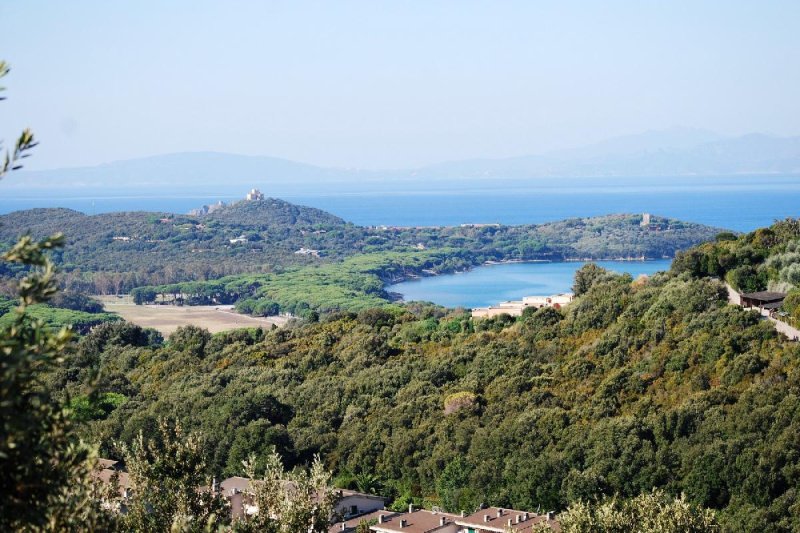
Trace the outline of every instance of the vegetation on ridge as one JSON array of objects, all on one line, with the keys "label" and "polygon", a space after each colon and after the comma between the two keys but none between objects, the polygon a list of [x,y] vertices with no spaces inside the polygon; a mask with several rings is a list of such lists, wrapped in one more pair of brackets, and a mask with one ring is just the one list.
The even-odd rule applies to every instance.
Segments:
[{"label": "vegetation on ridge", "polygon": [[[50,375],[51,388],[80,396],[89,375],[99,375],[98,390],[125,395],[127,401],[83,426],[85,437],[104,443],[152,431],[157,420],[167,414],[177,416],[184,427],[207,434],[210,471],[241,475],[240,461],[253,451],[260,455],[274,447],[292,464],[304,464],[317,452],[346,485],[359,476],[375,476],[400,507],[411,501],[467,511],[482,502],[523,509],[564,509],[571,503],[606,496],[633,498],[657,487],[692,504],[718,510],[723,529],[791,531],[800,527],[797,475],[800,374],[798,346],[779,335],[755,313],[728,305],[721,282],[674,271],[635,281],[628,276],[599,272],[583,272],[583,294],[565,310],[543,309],[516,319],[505,317],[474,321],[466,315],[417,304],[331,315],[321,322],[272,331],[242,330],[212,336],[193,327],[177,331],[163,346],[123,340],[98,343],[94,332],[82,338],[63,370]],[[786,240],[800,240],[800,232],[787,231]]]},{"label": "vegetation on ridge", "polygon": [[[65,248],[54,254],[53,259],[62,271],[61,285],[71,291],[92,294],[127,293],[136,287],[215,279],[236,274],[280,274],[286,270],[311,265],[335,264],[355,255],[425,251],[459,250],[459,258],[473,266],[488,261],[547,259],[609,259],[630,257],[671,258],[676,252],[712,238],[719,231],[706,226],[653,217],[651,225],[641,227],[642,215],[620,215],[568,220],[538,225],[434,227],[430,228],[372,228],[353,225],[322,211],[274,199],[252,202],[243,201],[201,217],[160,213],[109,213],[90,216],[67,209],[33,209],[0,216],[0,243],[9,246],[26,230],[38,239],[60,230],[69,237]],[[11,280],[23,274],[20,267],[5,265],[0,272],[3,279]],[[298,253],[302,248],[313,252]]]}]

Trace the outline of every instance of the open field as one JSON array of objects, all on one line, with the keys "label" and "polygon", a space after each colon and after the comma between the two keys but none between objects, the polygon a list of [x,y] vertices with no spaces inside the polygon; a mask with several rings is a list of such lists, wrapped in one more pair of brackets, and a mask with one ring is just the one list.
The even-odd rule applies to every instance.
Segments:
[{"label": "open field", "polygon": [[188,306],[148,305],[135,305],[129,297],[105,296],[99,296],[106,310],[118,314],[128,321],[143,327],[155,328],[166,337],[181,326],[192,325],[208,329],[212,333],[233,329],[247,327],[268,327],[274,324],[278,326],[284,325],[290,318],[282,316],[276,317],[252,317],[236,313],[231,306]]}]

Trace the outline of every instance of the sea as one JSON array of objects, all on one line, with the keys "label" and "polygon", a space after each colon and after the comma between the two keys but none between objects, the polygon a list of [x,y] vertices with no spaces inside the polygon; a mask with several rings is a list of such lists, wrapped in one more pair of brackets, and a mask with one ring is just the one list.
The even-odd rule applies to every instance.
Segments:
[{"label": "sea", "polygon": [[[369,226],[429,226],[479,223],[534,224],[571,218],[618,213],[649,213],[745,233],[783,218],[800,216],[800,176],[683,177],[672,178],[557,179],[551,180],[477,182],[473,180],[450,180],[435,186],[414,187],[406,182],[402,187],[349,184],[338,189],[329,185],[318,190],[308,186],[270,188],[259,185],[266,195],[325,210],[355,224]],[[448,306],[476,307],[529,295],[551,294],[568,291],[579,263],[523,263],[479,267],[467,273],[433,277],[392,286],[388,289],[403,294],[406,300],[425,300]],[[0,213],[35,207],[65,207],[91,214],[104,212],[140,210],[183,213],[205,204],[239,199],[243,195],[223,194],[36,194],[0,196]],[[638,275],[669,268],[669,261],[605,263],[609,269]]]},{"label": "sea", "polygon": [[[744,232],[768,225],[777,219],[800,216],[800,176],[755,176],[709,177],[665,178],[581,178],[545,180],[476,182],[472,180],[448,180],[433,186],[405,182],[402,187],[385,185],[378,187],[374,183],[331,185],[317,188],[308,185],[286,186],[259,186],[266,195],[281,198],[291,202],[323,209],[358,225],[428,226],[479,223],[527,224],[616,213],[649,213]],[[67,192],[27,194],[0,190],[0,214],[35,207],[66,207],[89,214],[138,210],[183,213],[205,204],[234,201],[242,198],[245,194],[195,193],[154,194],[140,193],[112,194]]]}]

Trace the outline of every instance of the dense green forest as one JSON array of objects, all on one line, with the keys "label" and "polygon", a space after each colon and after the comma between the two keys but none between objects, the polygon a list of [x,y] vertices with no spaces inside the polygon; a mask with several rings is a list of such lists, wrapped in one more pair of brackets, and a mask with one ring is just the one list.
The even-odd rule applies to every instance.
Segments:
[{"label": "dense green forest", "polygon": [[718,242],[689,250],[675,261],[672,271],[637,281],[589,266],[578,272],[575,302],[563,310],[527,311],[523,317],[474,320],[464,313],[418,303],[329,314],[320,321],[271,330],[239,330],[213,335],[194,327],[180,329],[163,343],[128,323],[106,324],[81,338],[62,367],[47,377],[51,389],[82,401],[83,434],[114,456],[113,440],[130,441],[139,432],[154,433],[159,418],[176,417],[185,427],[208,435],[209,470],[216,475],[241,474],[241,462],[251,451],[262,455],[274,447],[292,464],[305,464],[318,452],[344,487],[370,478],[375,489],[394,498],[398,508],[412,501],[457,510],[485,503],[524,509],[563,509],[571,502],[607,495],[634,497],[656,487],[717,511],[726,531],[791,531],[800,528],[798,458],[800,454],[800,349],[753,313],[727,304],[723,283],[692,267],[714,250],[753,248],[764,265],[800,243],[800,225],[790,220],[741,237],[722,235]]},{"label": "dense green forest", "polygon": [[[652,216],[650,225],[641,226],[642,215],[616,215],[522,226],[470,225],[454,227],[360,227],[320,210],[296,205],[277,199],[241,201],[203,216],[140,212],[87,215],[68,209],[33,209],[0,216],[0,247],[9,248],[26,231],[38,239],[62,231],[67,237],[67,245],[52,256],[61,271],[61,286],[69,290],[89,294],[126,293],[137,287],[216,279],[235,274],[277,274],[302,267],[335,264],[355,255],[451,249],[459,251],[459,264],[477,265],[489,260],[572,259],[610,259],[624,257],[671,258],[678,251],[711,239],[719,231],[706,226]],[[22,275],[26,267],[19,265],[3,265],[0,275],[11,293],[11,280]]]},{"label": "dense green forest", "polygon": [[[103,312],[102,304],[97,301],[79,294],[59,293],[47,303],[31,305],[26,309],[30,318],[41,321],[43,325],[49,328],[58,328],[68,324],[76,333],[86,333],[93,327],[102,323],[121,320],[117,314]],[[20,303],[16,300],[0,295],[0,328],[11,325],[15,319],[13,311]]]},{"label": "dense green forest", "polygon": [[678,254],[673,267],[676,271],[689,273],[695,276],[712,276],[724,279],[732,286],[742,292],[751,292],[768,290],[787,293],[780,316],[785,320],[796,324],[800,319],[800,242],[791,238],[800,231],[800,219],[789,219],[739,237],[724,232],[713,241]]},{"label": "dense green forest", "polygon": [[433,251],[421,250],[402,252],[387,252],[357,255],[339,262],[291,269],[279,274],[249,274],[225,277],[218,280],[188,282],[135,288],[130,292],[136,303],[173,302],[196,304],[234,303],[240,312],[261,316],[289,313],[305,318],[336,311],[356,311],[390,304],[395,296],[385,291],[383,284],[410,277],[463,270],[473,265],[468,252],[451,249],[441,249]]}]

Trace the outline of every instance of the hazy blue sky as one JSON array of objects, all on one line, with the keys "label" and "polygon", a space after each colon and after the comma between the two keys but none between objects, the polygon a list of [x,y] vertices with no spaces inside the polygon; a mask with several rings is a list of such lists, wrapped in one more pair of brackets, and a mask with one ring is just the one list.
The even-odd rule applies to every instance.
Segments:
[{"label": "hazy blue sky", "polygon": [[211,150],[279,156],[328,166],[403,167],[466,157],[520,155],[586,143],[622,134],[681,125],[735,134],[757,131],[791,136],[800,132],[800,1],[786,1],[495,1],[291,1],[281,2],[129,1],[5,1],[0,4],[0,55],[14,66],[6,81],[8,101],[0,104],[0,135],[7,139],[22,126],[32,126],[43,143],[28,168],[80,165],[175,151]]}]

